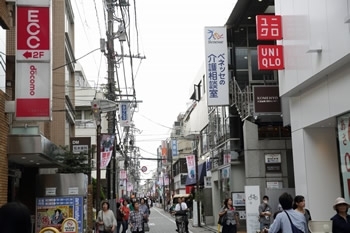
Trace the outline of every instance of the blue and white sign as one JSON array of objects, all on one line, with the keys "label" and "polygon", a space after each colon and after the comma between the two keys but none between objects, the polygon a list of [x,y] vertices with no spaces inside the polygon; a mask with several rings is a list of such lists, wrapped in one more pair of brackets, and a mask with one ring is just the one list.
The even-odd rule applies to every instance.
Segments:
[{"label": "blue and white sign", "polygon": [[178,149],[177,140],[176,139],[172,139],[171,142],[172,156],[177,156],[178,154]]},{"label": "blue and white sign", "polygon": [[226,27],[205,27],[205,46],[206,68],[206,80],[208,92],[207,97],[207,106],[220,106],[229,105],[229,86],[228,67],[227,44]]},{"label": "blue and white sign", "polygon": [[130,107],[129,102],[121,102],[119,105],[119,122],[121,127],[131,126],[130,125]]}]

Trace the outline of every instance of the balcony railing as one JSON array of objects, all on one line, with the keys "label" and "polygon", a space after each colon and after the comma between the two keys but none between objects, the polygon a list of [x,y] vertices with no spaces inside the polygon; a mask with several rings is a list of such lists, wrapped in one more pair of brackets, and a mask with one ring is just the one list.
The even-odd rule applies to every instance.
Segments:
[{"label": "balcony railing", "polygon": [[233,83],[231,86],[231,92],[233,96],[233,101],[232,105],[236,106],[236,107],[241,119],[243,120],[249,117],[253,116],[253,94],[252,89],[250,86],[246,86],[246,88],[242,90],[239,86],[239,85],[235,79],[234,78]]}]

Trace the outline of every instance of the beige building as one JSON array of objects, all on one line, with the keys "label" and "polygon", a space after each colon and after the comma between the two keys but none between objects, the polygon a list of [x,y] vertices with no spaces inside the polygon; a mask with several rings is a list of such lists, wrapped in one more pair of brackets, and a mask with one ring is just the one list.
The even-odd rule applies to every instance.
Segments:
[{"label": "beige building", "polygon": [[[16,44],[16,27],[15,4],[8,3],[7,9],[11,12],[13,25],[9,25],[7,33],[6,48],[6,91],[10,101],[6,103],[6,115],[9,119],[3,126],[9,125],[9,130],[2,130],[2,132],[7,132],[8,151],[7,152],[8,158],[9,182],[7,186],[5,182],[0,182],[6,189],[1,188],[0,199],[4,194],[8,193],[8,197],[0,200],[4,202],[8,201],[19,200],[27,205],[34,214],[35,208],[35,178],[37,174],[55,173],[58,165],[54,160],[55,154],[59,146],[69,146],[69,138],[75,136],[74,89],[74,72],[75,68],[74,43],[74,16],[70,0],[56,0],[51,2],[52,15],[51,36],[52,44],[51,48],[52,58],[52,121],[15,121],[14,114],[15,87],[16,85],[15,78]],[[1,159],[6,157],[6,152],[1,154]],[[0,106],[4,105],[2,97]],[[4,163],[0,159],[0,167]],[[1,125],[5,122],[1,119]],[[1,168],[1,172],[6,171]],[[3,143],[7,140],[1,140]]]}]

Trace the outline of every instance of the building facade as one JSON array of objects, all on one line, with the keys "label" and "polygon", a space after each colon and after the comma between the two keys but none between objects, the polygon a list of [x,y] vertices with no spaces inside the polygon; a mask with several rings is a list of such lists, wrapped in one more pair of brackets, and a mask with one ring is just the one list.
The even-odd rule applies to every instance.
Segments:
[{"label": "building facade", "polygon": [[350,109],[348,98],[349,76],[349,45],[348,41],[350,37],[349,28],[349,2],[330,1],[314,2],[309,0],[305,1],[290,0],[286,1],[275,0],[275,13],[282,16],[283,39],[278,43],[284,47],[285,61],[285,69],[279,71],[280,87],[280,95],[286,102],[286,109],[290,114],[284,114],[284,123],[291,125],[292,132],[293,156],[294,164],[298,164],[294,168],[296,193],[305,196],[306,204],[312,212],[314,219],[329,219],[334,213],[332,205],[338,196],[343,196],[349,202],[349,189],[348,178],[349,172],[347,168],[348,160],[347,156],[349,139],[347,131],[348,127],[348,113]]},{"label": "building facade", "polygon": [[6,34],[6,92],[8,96],[5,112],[9,120],[3,122],[9,125],[9,129],[6,136],[8,145],[7,149],[8,167],[8,184],[4,193],[8,193],[7,201],[19,200],[28,206],[33,214],[35,213],[35,182],[37,174],[42,174],[55,173],[60,165],[54,158],[58,154],[60,146],[69,146],[69,138],[75,135],[74,125],[75,123],[74,100],[74,15],[70,1],[62,0],[50,1],[50,9],[52,21],[51,30],[51,49],[52,86],[46,87],[52,90],[52,115],[52,119],[47,121],[25,120],[17,120],[15,117],[15,111],[14,102],[16,95],[15,89],[16,85],[15,79],[16,61],[16,2],[9,2],[7,8],[12,14],[11,22],[13,22]]}]

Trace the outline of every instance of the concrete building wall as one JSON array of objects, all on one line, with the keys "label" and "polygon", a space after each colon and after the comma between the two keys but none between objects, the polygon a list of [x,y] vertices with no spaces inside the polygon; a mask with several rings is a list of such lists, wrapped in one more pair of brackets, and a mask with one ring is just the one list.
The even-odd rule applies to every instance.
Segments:
[{"label": "concrete building wall", "polygon": [[[350,40],[349,24],[344,23],[344,19],[349,15],[347,1],[339,1],[325,0],[321,1],[309,0],[275,0],[275,11],[276,15],[282,15],[283,40],[277,43],[284,45],[285,67],[284,72],[279,72],[280,86],[280,94],[283,95],[300,85],[320,77],[320,73],[342,59],[349,55],[350,44],[346,42]],[[315,52],[308,53],[308,49],[319,48],[323,50],[319,53]]]},{"label": "concrete building wall", "polygon": [[[291,144],[290,140],[267,140],[269,139],[261,140],[258,139],[258,129],[257,125],[249,121],[245,121],[243,128],[244,141],[245,167],[245,177],[246,181],[245,185],[258,185],[261,187],[260,191],[261,198],[264,194],[264,190],[268,187],[266,182],[282,182],[283,188],[289,188],[288,178],[289,174],[288,165],[288,153],[291,149]],[[265,154],[281,154],[281,172],[275,173],[267,173],[265,165]]]},{"label": "concrete building wall", "polygon": [[[313,214],[313,220],[328,220],[334,213],[332,205],[336,197],[342,196],[342,183],[340,175],[339,156],[337,141],[336,117],[350,111],[349,94],[350,79],[349,78],[350,46],[348,42],[350,38],[349,24],[344,21],[349,15],[348,1],[337,1],[325,0],[321,1],[307,0],[275,0],[275,13],[282,16],[283,26],[283,39],[279,43],[284,46],[285,60],[285,70],[279,71],[280,93],[284,98],[289,98],[289,102],[293,147],[293,153],[296,193],[305,196],[307,206]],[[313,48],[318,48],[320,52],[309,52]]]}]

